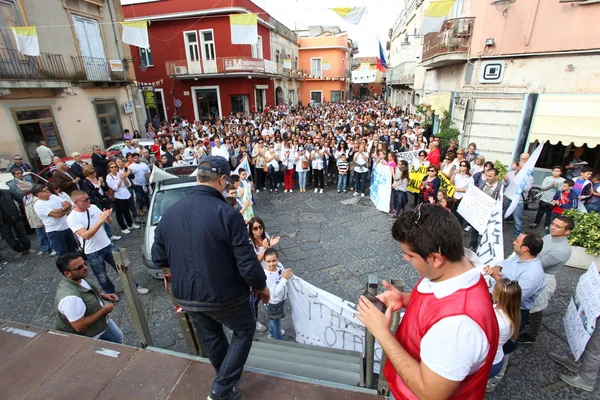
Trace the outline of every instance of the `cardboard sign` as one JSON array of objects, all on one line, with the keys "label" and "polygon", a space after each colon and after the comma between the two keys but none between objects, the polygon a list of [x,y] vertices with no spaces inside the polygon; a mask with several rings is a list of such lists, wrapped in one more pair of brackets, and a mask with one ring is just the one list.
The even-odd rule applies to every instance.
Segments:
[{"label": "cardboard sign", "polygon": [[487,225],[493,210],[496,204],[496,200],[486,194],[480,189],[474,186],[469,186],[459,205],[457,211],[473,228],[479,232],[483,232]]},{"label": "cardboard sign", "polygon": [[390,166],[379,164],[374,168],[373,168],[371,181],[370,194],[371,199],[379,211],[390,212],[390,206],[392,179],[392,172]]}]

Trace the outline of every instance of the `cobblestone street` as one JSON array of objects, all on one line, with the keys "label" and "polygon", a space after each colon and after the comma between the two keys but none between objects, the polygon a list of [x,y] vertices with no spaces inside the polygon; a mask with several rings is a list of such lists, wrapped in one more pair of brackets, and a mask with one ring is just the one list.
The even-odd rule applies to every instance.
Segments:
[{"label": "cobblestone street", "polygon": [[[408,290],[417,283],[418,277],[411,265],[404,260],[399,245],[391,239],[390,228],[392,224],[387,215],[375,209],[368,197],[359,201],[348,194],[337,194],[331,187],[322,194],[307,193],[277,194],[261,193],[257,195],[256,214],[264,220],[267,232],[273,236],[282,236],[278,247],[281,262],[307,281],[344,299],[355,302],[364,289],[369,274],[377,274],[379,278],[402,278]],[[590,394],[576,389],[565,387],[558,378],[558,373],[568,373],[565,369],[552,362],[545,354],[549,351],[569,352],[561,320],[582,270],[564,268],[557,277],[558,288],[546,312],[542,332],[536,344],[521,346],[511,357],[507,375],[488,399],[600,399],[599,393]],[[54,265],[55,259],[46,255],[39,257],[33,254],[14,261],[14,254],[2,241],[1,250],[9,262],[0,272],[0,319],[50,328],[55,326],[53,311],[54,296],[60,277]],[[155,346],[183,352],[187,351],[169,296],[164,290],[162,282],[149,277],[141,263],[141,230],[126,236],[115,244],[127,248],[137,282],[142,286],[150,288],[150,294],[141,297]],[[137,340],[126,302],[122,300],[111,315],[124,332],[127,344],[136,346]],[[291,313],[289,306],[284,325],[287,339],[294,340]],[[513,225],[505,225],[505,242],[506,256],[512,252],[511,236]],[[119,296],[123,297],[116,272],[111,271],[109,275],[116,284]],[[526,212],[525,227],[532,219],[531,212]],[[261,306],[261,322],[266,323],[266,317]],[[31,237],[36,249],[37,238]],[[465,234],[465,245],[469,234]]]}]

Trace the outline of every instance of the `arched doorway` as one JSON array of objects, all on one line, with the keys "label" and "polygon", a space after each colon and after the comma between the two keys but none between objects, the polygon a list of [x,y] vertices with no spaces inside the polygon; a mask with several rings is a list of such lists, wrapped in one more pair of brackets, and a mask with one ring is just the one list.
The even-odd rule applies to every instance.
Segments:
[{"label": "arched doorway", "polygon": [[284,95],[283,90],[281,87],[277,87],[275,91],[276,99],[276,106],[278,106],[284,104]]}]

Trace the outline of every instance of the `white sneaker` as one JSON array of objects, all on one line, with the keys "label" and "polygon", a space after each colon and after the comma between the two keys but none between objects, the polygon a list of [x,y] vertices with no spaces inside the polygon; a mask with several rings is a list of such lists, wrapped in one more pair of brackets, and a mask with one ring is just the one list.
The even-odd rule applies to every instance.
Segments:
[{"label": "white sneaker", "polygon": [[359,195],[363,198],[366,196],[364,195],[366,194],[362,193]]},{"label": "white sneaker", "polygon": [[57,255],[57,252],[56,251],[52,251],[50,254],[51,257],[53,257]]},{"label": "white sneaker", "polygon": [[290,188],[289,193],[292,193],[294,191],[291,189]]},{"label": "white sneaker", "polygon": [[126,235],[131,233],[132,232],[128,229],[124,229],[126,230],[121,230],[121,233]]},{"label": "white sneaker", "polygon": [[37,255],[40,256],[44,254],[44,251],[41,251],[37,252]]},{"label": "white sneaker", "polygon": [[286,190],[288,189],[284,190],[284,194],[285,193],[289,192]]},{"label": "white sneaker", "polygon": [[133,230],[141,229],[140,228],[140,226],[136,224],[132,224],[129,228]]},{"label": "white sneaker", "polygon": [[314,193],[317,193],[318,192],[318,188],[315,188],[314,191]]},{"label": "white sneaker", "polygon": [[323,193],[323,189],[320,189],[319,193]]},{"label": "white sneaker", "polygon": [[110,237],[110,240],[113,241],[117,241],[121,239],[122,237],[120,236],[114,235]]},{"label": "white sneaker", "polygon": [[260,193],[260,190],[258,189],[256,189],[256,193]]},{"label": "white sneaker", "polygon": [[267,331],[267,327],[262,324],[258,321],[256,323],[256,330],[259,332],[263,332]]},{"label": "white sneaker", "polygon": [[281,334],[282,336],[285,335],[285,330],[283,329],[281,329]]},{"label": "white sneaker", "polygon": [[139,287],[138,286],[137,291],[140,295],[144,295],[149,293],[149,289],[141,287]]},{"label": "white sneaker", "polygon": [[359,196],[359,193],[357,192],[356,191],[353,195],[353,197],[355,197]]},{"label": "white sneaker", "polygon": [[464,228],[465,233],[466,232],[467,232],[471,231],[472,227],[470,225]]},{"label": "white sneaker", "polygon": [[23,253],[28,254],[36,254],[35,250],[34,249],[30,249],[28,250],[27,250]]}]

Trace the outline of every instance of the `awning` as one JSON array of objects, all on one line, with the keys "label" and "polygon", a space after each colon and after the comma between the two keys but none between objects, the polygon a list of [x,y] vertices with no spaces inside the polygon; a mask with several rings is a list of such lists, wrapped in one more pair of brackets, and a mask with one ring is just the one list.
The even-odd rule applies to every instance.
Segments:
[{"label": "awning", "polygon": [[541,94],[538,98],[529,137],[529,142],[537,141],[542,142],[549,141],[552,145],[561,142],[566,146],[573,142],[575,146],[582,146],[586,144],[590,149],[600,144],[600,94],[586,95],[552,94]]},{"label": "awning", "polygon": [[420,104],[430,109],[434,113],[439,116],[442,116],[445,111],[450,111],[451,92],[435,92],[427,95],[422,98]]}]

